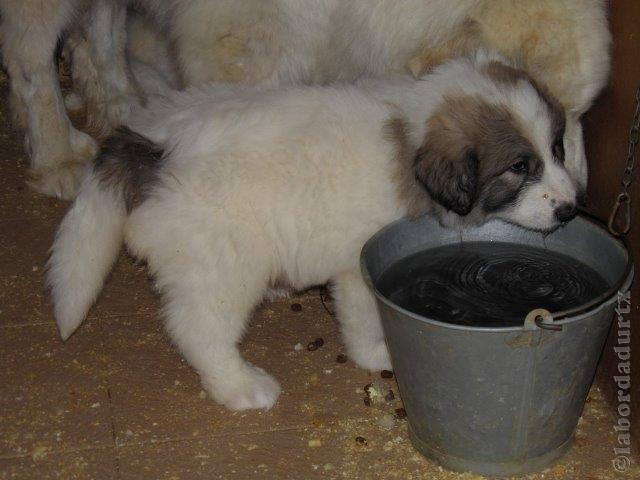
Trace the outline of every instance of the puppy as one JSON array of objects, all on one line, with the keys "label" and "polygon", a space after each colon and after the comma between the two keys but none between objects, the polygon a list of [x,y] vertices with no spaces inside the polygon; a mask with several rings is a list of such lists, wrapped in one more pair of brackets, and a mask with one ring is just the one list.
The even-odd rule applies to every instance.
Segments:
[{"label": "puppy", "polygon": [[543,91],[524,73],[487,56],[450,61],[418,81],[405,76],[350,85],[291,87],[274,90],[232,86],[212,87],[175,94],[169,101],[156,103],[131,122],[132,129],[122,129],[107,141],[56,234],[49,265],[48,280],[51,287],[57,324],[63,339],[67,339],[80,324],[98,294],[123,241],[136,258],[146,259],[164,300],[163,314],[169,335],[192,366],[199,372],[204,389],[218,402],[235,410],[273,407],[280,391],[279,383],[265,371],[244,361],[237,348],[254,308],[270,285],[286,283],[297,290],[330,281],[345,343],[350,357],[361,367],[374,370],[391,368],[374,299],[359,272],[359,253],[366,240],[382,226],[408,215],[434,214],[445,224],[460,229],[495,217],[536,230],[551,230],[575,216],[576,191],[563,164],[564,115],[558,103]]}]

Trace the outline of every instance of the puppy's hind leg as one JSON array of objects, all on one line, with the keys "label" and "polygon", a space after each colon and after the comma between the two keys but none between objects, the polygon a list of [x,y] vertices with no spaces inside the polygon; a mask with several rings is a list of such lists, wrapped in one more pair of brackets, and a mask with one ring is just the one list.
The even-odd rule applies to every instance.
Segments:
[{"label": "puppy's hind leg", "polygon": [[359,270],[356,269],[342,274],[333,279],[333,292],[337,317],[340,322],[343,336],[350,358],[361,367],[370,370],[378,370],[391,369],[391,362],[385,341],[381,323],[374,296],[365,283]]},{"label": "puppy's hind leg", "polygon": [[268,268],[264,265],[265,259],[257,255],[255,246],[250,246],[255,236],[236,231],[232,232],[227,232],[209,235],[194,235],[183,242],[174,237],[168,254],[172,257],[168,262],[159,257],[150,256],[150,265],[155,271],[158,284],[165,300],[164,315],[168,332],[189,363],[199,372],[203,387],[216,401],[233,410],[258,409],[269,409],[275,404],[280,392],[280,386],[274,378],[263,370],[245,361],[241,356],[238,346],[253,309],[260,300],[269,282]]}]

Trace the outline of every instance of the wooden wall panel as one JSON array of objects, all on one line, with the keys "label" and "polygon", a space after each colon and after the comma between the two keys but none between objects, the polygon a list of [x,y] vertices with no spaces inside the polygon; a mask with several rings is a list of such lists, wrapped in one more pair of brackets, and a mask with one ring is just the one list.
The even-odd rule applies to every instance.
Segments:
[{"label": "wooden wall panel", "polygon": [[[609,0],[609,17],[614,40],[612,52],[613,56],[612,73],[609,84],[594,106],[585,116],[584,120],[586,145],[590,168],[589,195],[588,208],[599,218],[606,221],[612,204],[620,191],[620,180],[626,159],[629,127],[635,107],[634,102],[635,89],[640,85],[640,0]],[[632,429],[634,450],[636,454],[640,448],[640,280],[640,274],[636,273],[636,280],[632,289],[631,331],[632,389]],[[601,364],[599,379],[613,405],[617,406],[617,388],[613,380],[619,362],[613,348],[616,342],[617,332],[614,325]],[[632,228],[628,237],[636,263],[636,271],[639,272],[640,252],[640,150],[637,157],[635,180],[632,190],[633,205]]]}]

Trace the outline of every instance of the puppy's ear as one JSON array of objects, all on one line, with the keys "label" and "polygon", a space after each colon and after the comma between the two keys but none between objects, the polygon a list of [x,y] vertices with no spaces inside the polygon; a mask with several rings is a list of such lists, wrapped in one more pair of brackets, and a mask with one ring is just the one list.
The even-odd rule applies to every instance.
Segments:
[{"label": "puppy's ear", "polygon": [[479,162],[477,154],[474,149],[456,145],[451,149],[439,142],[426,142],[418,150],[415,158],[414,169],[416,178],[426,189],[432,198],[446,208],[461,216],[467,215],[471,210],[478,194],[478,176]]}]

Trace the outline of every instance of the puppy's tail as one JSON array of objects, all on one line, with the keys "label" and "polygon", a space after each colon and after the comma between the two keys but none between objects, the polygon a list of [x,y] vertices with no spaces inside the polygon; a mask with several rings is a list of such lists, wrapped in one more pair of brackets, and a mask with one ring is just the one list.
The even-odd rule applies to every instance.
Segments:
[{"label": "puppy's tail", "polygon": [[56,321],[62,339],[66,340],[83,321],[90,307],[97,297],[121,247],[125,221],[134,201],[156,170],[164,152],[149,140],[126,128],[121,128],[104,143],[91,171],[84,180],[73,204],[63,220],[57,232],[48,264],[47,281],[52,293]]}]

